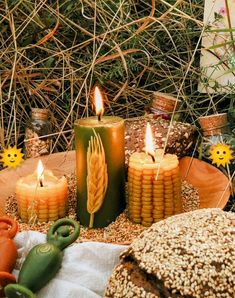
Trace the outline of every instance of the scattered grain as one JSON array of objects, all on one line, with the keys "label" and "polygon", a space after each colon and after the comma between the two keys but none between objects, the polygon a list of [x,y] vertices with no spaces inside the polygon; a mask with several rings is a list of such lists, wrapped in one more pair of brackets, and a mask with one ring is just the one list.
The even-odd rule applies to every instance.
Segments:
[{"label": "scattered grain", "polygon": [[[77,242],[93,241],[128,245],[147,228],[139,224],[132,223],[128,218],[127,213],[127,209],[121,214],[119,215],[115,221],[108,226],[104,228],[94,229],[89,229],[81,225],[81,230],[79,238],[78,237]],[[7,199],[5,209],[5,213],[13,217],[19,222],[19,231],[30,230],[38,231],[46,234],[53,221],[46,222],[42,223],[35,222],[30,224],[22,222],[22,221],[19,217],[17,210],[17,204],[14,194]],[[76,220],[77,199],[76,196],[76,176],[73,174],[67,176],[69,187],[68,210],[68,217]],[[199,200],[197,191],[190,185],[186,182],[183,182],[182,190],[182,194],[183,202],[186,201],[188,202],[183,205],[187,206],[187,212],[189,207],[190,206],[196,206],[196,202],[200,201]]]}]

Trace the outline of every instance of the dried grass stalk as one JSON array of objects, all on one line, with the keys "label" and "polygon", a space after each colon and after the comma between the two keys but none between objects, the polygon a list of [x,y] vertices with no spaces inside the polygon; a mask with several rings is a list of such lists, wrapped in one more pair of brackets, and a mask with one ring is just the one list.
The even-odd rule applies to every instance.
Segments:
[{"label": "dried grass stalk", "polygon": [[94,221],[94,213],[98,211],[102,205],[105,195],[107,188],[108,180],[107,169],[107,165],[105,161],[105,154],[103,146],[102,141],[99,134],[94,131],[94,137],[92,136],[90,142],[89,140],[89,145],[87,155],[87,167],[88,171],[87,180],[87,189],[88,193],[87,204],[87,210],[90,214],[90,218],[89,227],[92,228]]}]

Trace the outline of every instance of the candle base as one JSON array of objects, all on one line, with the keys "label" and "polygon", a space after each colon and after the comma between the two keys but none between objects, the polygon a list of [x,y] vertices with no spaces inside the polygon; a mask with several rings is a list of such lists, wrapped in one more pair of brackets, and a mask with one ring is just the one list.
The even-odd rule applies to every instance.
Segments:
[{"label": "candle base", "polygon": [[[182,213],[181,187],[181,179],[177,157],[176,161],[172,160],[169,154],[161,167],[161,160],[159,163],[153,164],[150,156],[143,153],[136,153],[131,156],[128,172],[128,207],[129,217],[133,222],[141,224],[145,226],[151,226],[151,224],[175,214]],[[146,155],[147,157],[147,164],[146,161]]]},{"label": "candle base", "polygon": [[[27,222],[33,224],[36,222],[43,222],[54,221],[60,218],[65,217],[67,213],[68,203],[68,185],[67,180],[64,176],[59,179],[52,175],[52,173],[46,170],[45,175],[45,179],[44,186],[42,187],[36,184],[34,180],[36,179],[33,175],[22,178],[17,181],[16,188],[16,195],[18,212],[20,217],[22,221]],[[30,183],[34,183],[34,185],[30,185]]]}]

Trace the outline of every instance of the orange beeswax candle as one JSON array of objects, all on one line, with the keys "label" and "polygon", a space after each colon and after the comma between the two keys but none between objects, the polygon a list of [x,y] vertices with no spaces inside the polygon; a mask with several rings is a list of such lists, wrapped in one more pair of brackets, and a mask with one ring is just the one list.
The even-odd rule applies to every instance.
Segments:
[{"label": "orange beeswax candle", "polygon": [[38,169],[32,174],[21,178],[17,181],[16,186],[16,196],[18,208],[19,215],[23,221],[28,222],[36,219],[41,222],[44,222],[52,220],[56,220],[66,215],[68,199],[68,185],[67,180],[64,176],[60,178],[55,177],[52,172],[53,171],[43,169],[39,161]]},{"label": "orange beeswax candle", "polygon": [[143,152],[141,153],[135,153],[131,155],[129,163],[128,174],[128,197],[129,217],[134,222],[143,224],[145,226],[149,226],[153,223],[172,215],[182,212],[181,189],[181,179],[178,160],[176,155],[166,154],[163,156],[162,150],[157,150],[154,156],[154,163],[151,156]]}]

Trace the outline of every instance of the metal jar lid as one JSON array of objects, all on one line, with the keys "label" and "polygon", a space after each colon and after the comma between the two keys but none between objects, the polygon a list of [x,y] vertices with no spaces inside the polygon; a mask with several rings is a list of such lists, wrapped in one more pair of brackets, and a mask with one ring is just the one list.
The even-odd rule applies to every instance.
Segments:
[{"label": "metal jar lid", "polygon": [[177,110],[181,101],[173,97],[172,95],[160,92],[154,92],[151,104],[151,107],[155,109],[160,110],[164,112],[172,113],[175,110]]},{"label": "metal jar lid", "polygon": [[48,109],[32,108],[32,119],[37,120],[42,120],[46,121],[48,119],[49,113]]},{"label": "metal jar lid", "polygon": [[219,134],[222,132],[222,128],[226,127],[228,125],[227,114],[228,113],[221,113],[217,114],[213,114],[213,115],[199,117],[199,122],[203,132],[203,135],[206,136],[212,135]]}]

